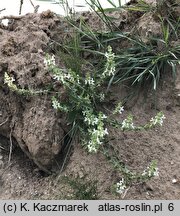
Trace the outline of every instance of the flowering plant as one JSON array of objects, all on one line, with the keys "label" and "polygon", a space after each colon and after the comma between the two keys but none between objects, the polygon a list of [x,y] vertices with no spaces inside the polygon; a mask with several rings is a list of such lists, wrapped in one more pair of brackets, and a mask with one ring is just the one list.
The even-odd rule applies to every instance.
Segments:
[{"label": "flowering plant", "polygon": [[[46,68],[47,66],[52,73],[55,80],[61,83],[68,92],[68,96],[67,100],[65,104],[57,99],[55,95],[52,98],[52,104],[53,108],[67,113],[71,116],[75,117],[71,120],[78,124],[79,130],[83,135],[82,144],[86,146],[89,152],[97,152],[97,151],[108,133],[108,131],[105,125],[107,117],[103,112],[96,111],[96,103],[102,102],[106,96],[103,92],[99,92],[98,88],[104,79],[114,74],[115,70],[115,64],[114,60],[115,56],[110,46],[108,46],[108,50],[105,54],[106,62],[104,70],[101,77],[100,75],[95,73],[94,75],[88,72],[86,73],[85,78],[79,71],[75,72],[70,69],[62,69],[55,65],[55,56],[46,55],[44,62]],[[123,108],[120,109],[123,111]],[[83,131],[86,130],[86,132]]]}]

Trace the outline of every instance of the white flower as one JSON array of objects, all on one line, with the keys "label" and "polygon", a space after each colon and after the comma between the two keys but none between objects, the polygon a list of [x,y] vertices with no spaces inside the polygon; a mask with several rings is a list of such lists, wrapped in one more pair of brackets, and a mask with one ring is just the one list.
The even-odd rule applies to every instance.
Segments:
[{"label": "white flower", "polygon": [[92,125],[97,125],[99,120],[96,116],[92,121]]},{"label": "white flower", "polygon": [[160,120],[159,123],[162,127],[163,121],[165,119],[167,118],[163,115],[162,115]]},{"label": "white flower", "polygon": [[126,188],[125,182],[123,178],[122,179],[122,180],[117,183],[116,186],[116,192],[120,194],[122,194]]},{"label": "white flower", "polygon": [[107,59],[106,66],[105,64],[105,69],[102,75],[103,75],[104,78],[108,76],[114,75],[115,71],[115,63],[114,58],[115,60],[115,55],[116,54],[112,53],[112,47],[110,46],[108,46],[108,50],[105,54],[105,56]]},{"label": "white flower", "polygon": [[85,84],[88,85],[86,84],[93,86],[95,85],[95,82],[93,78],[87,77],[89,78],[85,79]]},{"label": "white flower", "polygon": [[153,176],[157,176],[158,178],[159,174],[159,169],[157,168],[156,167],[153,173]]},{"label": "white flower", "polygon": [[100,93],[99,97],[101,102],[104,101],[105,97],[104,93]]},{"label": "white flower", "polygon": [[132,121],[132,117],[129,116],[128,119],[124,119],[122,123],[121,129],[123,130],[126,129],[135,129],[134,125]]},{"label": "white flower", "polygon": [[52,55],[51,60],[51,64],[54,65],[55,65],[55,55]]},{"label": "white flower", "polygon": [[107,128],[105,128],[104,133],[104,135],[108,135],[109,134]]},{"label": "white flower", "polygon": [[148,167],[146,173],[146,175],[147,173],[149,177],[156,177],[154,176],[158,177],[159,175],[159,169],[157,167],[153,169],[152,169]]},{"label": "white flower", "polygon": [[154,125],[159,124],[161,127],[163,123],[164,118],[165,119],[166,118],[162,112],[160,112],[153,118],[151,118],[150,123],[151,121],[151,125],[156,126]]},{"label": "white flower", "polygon": [[88,128],[89,139],[88,146],[88,151],[91,152],[96,152],[104,139],[105,135],[109,134],[107,128],[104,128],[104,124],[103,120],[107,118],[107,116],[101,112],[98,113],[98,115],[93,114],[93,111],[91,110],[86,110],[82,112],[82,113],[84,117],[84,122],[87,124]]},{"label": "white flower", "polygon": [[65,76],[61,73],[57,74],[56,73],[53,77],[54,79],[63,83],[64,85],[65,81]]},{"label": "white flower", "polygon": [[7,72],[5,72],[4,77],[4,84],[7,84],[10,89],[14,91],[20,91],[22,90],[18,90],[17,86],[13,83],[15,80],[14,78],[9,76]]},{"label": "white flower", "polygon": [[94,144],[90,141],[88,145],[88,150],[91,154],[92,152],[96,153],[97,151],[97,147],[96,149],[95,145],[92,145]]},{"label": "white flower", "polygon": [[101,119],[107,119],[107,116],[104,114],[102,114]]},{"label": "white flower", "polygon": [[71,79],[71,75],[69,73],[64,76],[64,77],[69,80]]},{"label": "white flower", "polygon": [[61,107],[60,104],[56,98],[53,98],[52,101],[52,107],[55,109],[57,109]]},{"label": "white flower", "polygon": [[84,120],[84,122],[87,122],[89,126],[91,123],[91,119],[90,119],[87,117],[85,117]]},{"label": "white flower", "polygon": [[150,121],[150,123],[151,121],[153,125],[156,125],[157,123],[157,119],[155,119],[152,117]]},{"label": "white flower", "polygon": [[48,67],[50,63],[50,61],[46,59],[44,59],[44,63],[46,67]]},{"label": "white flower", "polygon": [[118,114],[122,114],[123,110],[124,112],[124,108],[125,107],[121,106],[118,112],[120,113]]},{"label": "white flower", "polygon": [[96,138],[96,142],[99,146],[100,145],[103,143],[100,141],[100,137],[97,136]]},{"label": "white flower", "polygon": [[51,55],[47,54],[45,60],[44,58],[44,63],[46,67],[51,66],[55,66],[55,55],[49,56]]},{"label": "white flower", "polygon": [[122,114],[122,113],[124,110],[124,106],[122,106],[122,102],[119,102],[116,107],[114,111],[113,110],[113,114],[118,114],[116,113]]},{"label": "white flower", "polygon": [[113,76],[115,71],[115,67],[113,65],[109,65],[111,66],[106,65],[106,68],[104,72],[103,71],[103,76],[106,77],[107,75],[110,76],[112,75]]},{"label": "white flower", "polygon": [[153,177],[158,177],[159,175],[159,169],[157,167],[156,168],[154,164],[152,164],[149,166],[143,171],[142,176],[146,176],[150,178]]},{"label": "white flower", "polygon": [[88,113],[87,114],[84,119],[85,120],[83,121],[88,123],[88,125],[92,125],[93,126],[98,124],[99,119],[92,114]]},{"label": "white flower", "polygon": [[9,76],[7,72],[5,72],[4,77],[4,84],[12,85],[15,80],[14,78]]},{"label": "white flower", "polygon": [[52,100],[52,106],[54,109],[58,109],[64,112],[68,112],[68,108],[64,105],[61,105],[55,97],[53,97]]},{"label": "white flower", "polygon": [[142,174],[142,176],[143,176],[147,175],[147,171],[145,169]]}]

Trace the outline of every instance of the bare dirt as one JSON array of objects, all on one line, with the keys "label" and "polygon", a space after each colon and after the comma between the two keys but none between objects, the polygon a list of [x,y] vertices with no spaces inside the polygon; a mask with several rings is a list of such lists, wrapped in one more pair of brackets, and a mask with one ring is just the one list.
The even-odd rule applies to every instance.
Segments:
[{"label": "bare dirt", "polygon": [[[46,94],[30,97],[22,97],[11,91],[3,84],[4,72],[7,72],[15,78],[19,88],[44,89],[51,82],[53,82],[51,77],[44,65],[44,57],[47,52],[51,52],[54,47],[50,49],[48,45],[54,40],[60,43],[69,38],[69,33],[73,30],[63,19],[58,17],[51,12],[48,11],[41,14],[28,14],[18,19],[10,18],[10,23],[7,27],[0,23],[0,144],[0,199],[70,199],[72,194],[72,189],[62,180],[62,176],[68,176],[72,178],[80,177],[82,180],[86,175],[88,180],[94,181],[98,181],[97,188],[98,194],[100,199],[122,199],[122,197],[111,193],[111,186],[117,182],[122,176],[122,174],[114,170],[112,166],[101,153],[94,154],[88,154],[77,141],[75,142],[71,156],[65,169],[59,177],[57,174],[48,175],[53,169],[57,169],[57,161],[62,159],[62,139],[68,128],[65,118],[62,114],[56,113],[52,108],[50,99],[51,95]],[[156,93],[152,92],[145,95],[144,91],[140,92],[137,97],[130,102],[126,104],[124,114],[116,119],[125,118],[130,111],[135,117],[135,123],[138,124],[144,123],[153,117],[159,111],[163,111],[166,117],[163,126],[146,131],[134,132],[123,132],[119,130],[109,129],[111,135],[109,139],[113,138],[110,144],[116,150],[121,161],[125,163],[131,171],[141,172],[148,166],[152,160],[157,160],[159,171],[159,177],[154,178],[147,182],[132,185],[123,198],[126,199],[180,199],[180,193],[180,75],[180,68],[178,68],[176,82],[174,83],[171,75],[167,69],[164,73],[162,80]],[[120,87],[116,86],[111,89],[112,97],[108,102],[111,104],[118,100],[122,99],[129,87],[123,86]],[[142,34],[147,31],[143,26],[143,22],[152,22],[144,16],[139,22],[139,26],[142,30]],[[120,25],[128,20],[122,20],[117,24]],[[90,19],[88,14],[87,22]],[[100,25],[100,19],[97,24]],[[12,142],[15,146],[11,146]]]}]

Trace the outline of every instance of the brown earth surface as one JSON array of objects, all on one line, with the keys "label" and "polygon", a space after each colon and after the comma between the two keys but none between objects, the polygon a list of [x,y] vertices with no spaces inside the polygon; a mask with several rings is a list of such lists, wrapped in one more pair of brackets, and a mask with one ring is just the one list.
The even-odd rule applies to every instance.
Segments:
[{"label": "brown earth surface", "polygon": [[[4,84],[4,72],[7,72],[15,78],[19,88],[43,89],[52,81],[52,77],[48,72],[44,65],[44,57],[47,52],[51,52],[53,48],[49,48],[49,44],[54,40],[59,43],[62,43],[69,38],[69,33],[73,30],[63,19],[58,17],[51,12],[49,11],[40,14],[28,14],[18,19],[8,19],[11,21],[7,27],[0,23],[0,199],[64,199],[71,198],[72,193],[72,189],[62,180],[62,176],[68,176],[72,178],[78,177],[82,179],[86,176],[87,180],[98,181],[97,186],[99,199],[180,199],[180,193],[180,75],[180,66],[178,70],[175,84],[167,68],[156,93],[149,93],[145,95],[144,91],[140,92],[136,98],[126,104],[125,111],[118,119],[124,118],[131,112],[135,118],[135,124],[141,124],[145,123],[150,119],[159,111],[163,111],[166,118],[162,127],[157,127],[148,131],[130,132],[124,132],[109,128],[110,138],[111,140],[110,145],[116,150],[121,161],[127,165],[130,170],[134,171],[141,172],[149,165],[152,160],[157,160],[159,171],[159,177],[154,178],[144,183],[133,184],[126,192],[123,197],[115,195],[111,193],[111,186],[121,179],[122,174],[114,170],[107,160],[101,153],[93,154],[88,154],[77,141],[75,142],[71,156],[65,169],[58,177],[57,174],[47,175],[51,170],[58,168],[56,163],[62,160],[63,148],[62,137],[69,130],[64,115],[53,110],[51,104],[51,100],[48,94],[44,94],[31,97],[22,97],[11,91]],[[111,89],[111,97],[108,102],[112,105],[123,98],[127,92],[128,87],[124,86],[116,86]],[[156,26],[155,31],[158,31],[158,24],[153,22],[151,14],[149,14],[150,19],[147,19],[147,15],[138,20],[139,28],[143,33],[148,32],[147,27]],[[91,25],[93,18],[89,14],[84,16]],[[121,20],[115,24],[119,26],[123,24],[122,28],[126,28],[123,23],[128,21]],[[95,31],[98,25],[102,26],[101,20],[97,20]],[[151,33],[154,29],[149,29]],[[16,145],[11,146],[12,143]]]}]

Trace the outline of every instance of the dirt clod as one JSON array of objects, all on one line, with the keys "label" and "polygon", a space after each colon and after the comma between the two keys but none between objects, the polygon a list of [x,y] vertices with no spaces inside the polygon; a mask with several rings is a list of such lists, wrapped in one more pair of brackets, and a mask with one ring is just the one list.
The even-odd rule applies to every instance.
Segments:
[{"label": "dirt clod", "polygon": [[47,172],[51,172],[51,167],[54,162],[54,158],[60,153],[64,135],[66,128],[64,117],[58,117],[57,113],[52,109],[51,100],[46,94],[32,97],[21,96],[17,95],[13,92],[8,91],[8,88],[3,85],[4,81],[4,73],[6,72],[15,79],[17,86],[22,89],[42,89],[46,90],[52,79],[45,66],[44,61],[47,50],[48,44],[55,34],[61,35],[61,33],[63,26],[63,19],[61,19],[62,24],[57,23],[57,17],[49,10],[40,14],[28,14],[20,19],[14,19],[12,23],[6,28],[1,28],[0,43],[0,79],[3,86],[0,90],[1,106],[1,111],[0,122],[3,122],[7,115],[9,117],[9,121],[1,127],[1,133],[8,137],[11,130],[12,130],[12,136],[24,152],[43,170]]}]

